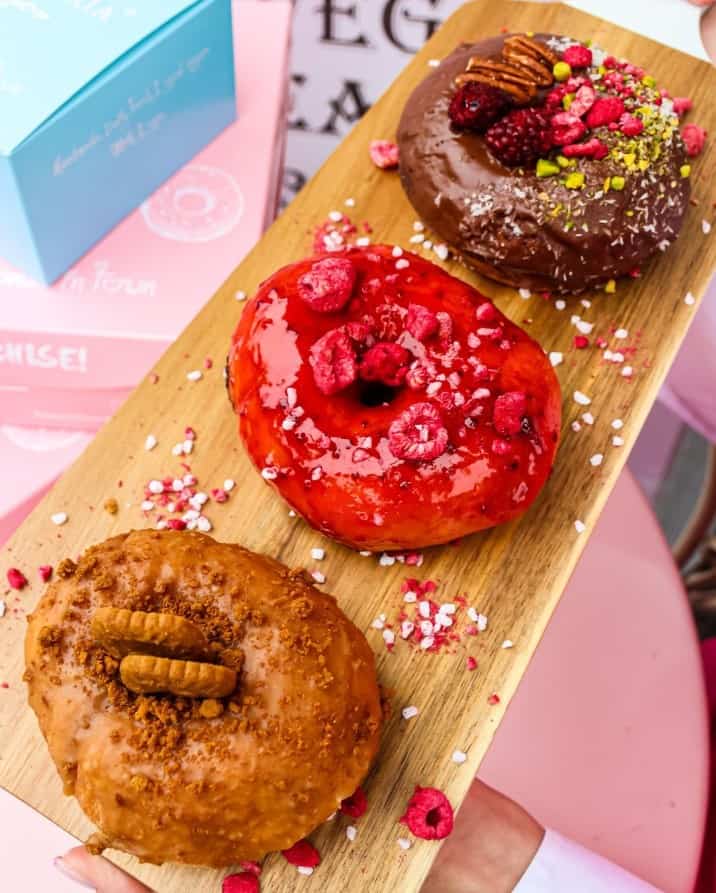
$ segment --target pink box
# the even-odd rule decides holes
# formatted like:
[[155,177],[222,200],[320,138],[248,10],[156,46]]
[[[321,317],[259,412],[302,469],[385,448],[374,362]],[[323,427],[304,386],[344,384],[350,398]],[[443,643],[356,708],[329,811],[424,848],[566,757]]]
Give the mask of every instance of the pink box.
[[108,417],[253,246],[276,213],[284,153],[291,12],[290,0],[234,0],[237,101],[240,118],[147,200],[52,287],[44,287],[0,260],[0,422],[95,429]]

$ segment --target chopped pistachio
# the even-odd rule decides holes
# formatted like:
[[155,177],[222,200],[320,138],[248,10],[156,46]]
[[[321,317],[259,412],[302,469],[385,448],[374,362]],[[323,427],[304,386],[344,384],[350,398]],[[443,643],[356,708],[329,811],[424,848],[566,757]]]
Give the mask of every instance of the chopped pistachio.
[[615,176],[611,178],[611,189],[617,191],[621,191],[625,188],[626,182],[624,177]]
[[616,282],[614,279],[610,279],[605,286],[605,292],[609,294],[614,294],[616,291]]
[[680,171],[682,178],[686,178],[690,177],[691,173],[691,166],[688,164],[684,164],[680,169]]
[[565,181],[565,186],[569,189],[580,189],[584,186],[585,180],[585,175],[580,172],[575,172],[568,175]]
[[536,170],[537,176],[541,178],[552,176],[560,172],[560,165],[548,159],[540,159],[537,161]]

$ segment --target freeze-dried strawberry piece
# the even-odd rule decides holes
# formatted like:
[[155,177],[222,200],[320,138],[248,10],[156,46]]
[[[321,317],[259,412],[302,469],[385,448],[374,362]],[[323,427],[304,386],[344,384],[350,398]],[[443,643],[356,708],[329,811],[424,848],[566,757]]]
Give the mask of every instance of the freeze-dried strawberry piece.
[[454,823],[454,815],[452,806],[446,796],[440,791],[434,788],[422,788],[417,786],[408,804],[407,810],[400,820],[400,824],[405,824],[416,837],[427,840],[437,840],[446,838],[452,832]]
[[358,370],[360,378],[366,381],[374,381],[381,382],[391,387],[397,387],[401,385],[405,378],[411,355],[405,348],[393,342],[379,342],[365,353],[362,359]]
[[53,567],[50,565],[43,565],[38,567],[38,572],[42,582],[47,582],[51,579],[53,572]]
[[422,342],[426,340],[438,331],[438,320],[435,314],[425,306],[417,304],[410,304],[408,308],[408,313],[406,327],[409,333],[418,340]]
[[596,100],[596,90],[590,85],[581,87],[577,90],[575,98],[569,108],[569,113],[577,117],[582,118],[592,107]]
[[567,47],[563,54],[563,60],[570,65],[573,69],[586,68],[591,66],[593,58],[592,50],[583,45],[578,44]]
[[343,329],[339,328],[330,331],[321,337],[310,349],[310,362],[317,387],[324,394],[328,396],[335,394],[351,385],[357,379],[357,368],[356,355],[352,344],[348,336]]
[[680,117],[684,115],[693,108],[693,103],[691,99],[686,97],[675,97],[673,100],[673,108],[675,113]]
[[321,859],[319,852],[308,840],[302,839],[286,850],[281,851],[284,858],[291,864],[299,867],[310,868],[314,868],[320,865]]
[[382,169],[390,169],[398,167],[399,163],[399,149],[396,143],[385,140],[375,140],[370,143],[369,152],[372,163]]
[[388,432],[390,450],[396,458],[413,461],[431,461],[441,456],[448,447],[448,432],[443,424],[439,411],[431,403],[416,403],[405,410],[391,425]]
[[321,313],[333,313],[342,309],[350,300],[355,283],[356,275],[356,269],[352,261],[346,258],[331,257],[322,259],[313,264],[310,271],[302,275],[298,281],[298,293],[301,299],[315,311]]
[[260,883],[256,874],[248,872],[241,873],[232,875],[225,877],[222,883],[222,893],[259,893],[260,889]]
[[551,120],[551,137],[554,144],[559,146],[568,145],[574,143],[580,139],[586,131],[586,127],[579,117],[569,112],[562,112],[555,115]]
[[495,402],[493,412],[493,424],[496,431],[505,436],[514,435],[520,432],[527,410],[527,397],[525,393],[520,391],[514,391],[500,395]]
[[28,580],[22,572],[17,568],[9,568],[6,575],[10,587],[16,590],[23,590],[28,584]]
[[626,113],[619,119],[619,126],[622,133],[626,136],[630,137],[637,136],[643,132],[644,128],[644,122],[637,116]]
[[707,138],[707,132],[702,128],[694,124],[688,124],[682,128],[681,133],[687,152],[690,157],[696,157],[702,152]]
[[367,810],[368,804],[366,796],[360,785],[353,794],[341,802],[340,811],[344,814],[352,818],[359,818],[363,816]]
[[585,157],[600,160],[604,158],[609,154],[609,150],[607,146],[597,138],[593,138],[585,143],[579,143],[562,147],[562,153],[566,158],[577,157]]
[[394,304],[381,304],[375,309],[376,323],[376,333],[379,340],[384,341],[395,341],[402,333],[404,329],[403,315],[399,306]]
[[588,127],[593,129],[598,127],[607,125],[613,122],[618,122],[625,112],[625,106],[623,100],[617,97],[605,97],[597,100],[587,114],[586,122]]

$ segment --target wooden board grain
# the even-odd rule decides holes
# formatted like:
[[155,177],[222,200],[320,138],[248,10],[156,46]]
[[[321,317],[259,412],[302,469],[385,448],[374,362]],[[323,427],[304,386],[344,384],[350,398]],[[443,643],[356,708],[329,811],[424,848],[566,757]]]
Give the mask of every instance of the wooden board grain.
[[[490,619],[487,631],[445,654],[431,655],[413,650],[400,641],[391,655],[370,623],[380,613],[395,615],[401,603],[399,588],[409,569],[397,564],[389,568],[327,541],[288,514],[286,507],[253,471],[236,440],[236,426],[224,392],[221,367],[240,308],[235,299],[238,290],[250,291],[276,268],[307,253],[311,228],[335,208],[374,225],[373,239],[408,246],[415,215],[401,191],[398,176],[373,169],[366,154],[369,140],[393,135],[407,95],[428,71],[428,61],[448,54],[457,43],[493,34],[501,29],[554,31],[593,41],[648,68],[677,95],[693,96],[701,125],[716,133],[716,74],[711,66],[562,5],[485,0],[465,5],[439,31],[157,365],[158,383],[148,378],[14,536],[2,554],[1,567],[21,566],[34,582],[22,594],[7,592],[8,614],[0,623],[0,680],[10,687],[0,691],[0,784],[81,838],[91,830],[73,799],[65,798],[32,714],[26,706],[22,654],[24,615],[41,595],[35,567],[52,563],[116,532],[152,523],[138,510],[145,481],[180,470],[171,450],[189,424],[199,433],[190,462],[203,487],[218,486],[229,476],[238,482],[229,502],[210,511],[218,539],[237,541],[294,565],[311,566],[310,547],[322,545],[328,553],[320,568],[344,609],[367,634],[378,654],[381,681],[394,692],[394,712],[385,732],[380,760],[368,784],[370,807],[352,844],[345,837],[346,820],[337,819],[314,835],[325,859],[311,879],[302,878],[278,856],[266,862],[271,891],[291,891],[306,884],[314,891],[416,891],[426,876],[439,845],[419,841],[406,853],[395,843],[406,831],[397,823],[415,784],[438,786],[459,806],[654,400],[716,265],[716,236],[705,234],[702,221],[714,219],[716,143],[694,164],[694,194],[697,199],[678,245],[650,267],[643,279],[622,285],[615,296],[595,295],[589,308],[574,297],[563,310],[537,296],[524,300],[515,291],[478,278],[453,261],[446,267],[480,286],[515,321],[531,320],[528,331],[549,351],[564,351],[566,361],[557,369],[564,391],[564,439],[551,483],[525,519],[453,546],[428,550],[416,576],[440,580],[443,601],[462,593]],[[161,893],[218,891],[222,873],[174,866],[152,867],[112,854],[117,861]],[[601,351],[572,351],[574,313],[595,324],[594,335],[607,334],[614,350],[628,344],[632,378],[622,376],[623,366],[603,362]],[[576,389],[592,397],[593,423],[571,428],[586,410],[571,398]],[[215,361],[198,382],[186,380],[188,371],[202,368],[207,356]],[[612,419],[623,419],[623,446],[613,446]],[[420,716],[405,722],[400,709],[412,703],[420,708]],[[112,516],[101,508],[109,496],[118,499],[120,511]],[[67,525],[55,527],[49,517],[60,510],[69,513]],[[456,748],[468,753],[468,762],[458,767],[450,758]],[[464,668],[467,653],[476,656],[480,669],[470,673]],[[151,432],[160,442],[153,451],[144,451],[144,440]],[[620,342],[612,333],[623,326],[630,335]],[[598,468],[589,461],[597,453],[605,456]],[[574,529],[577,518],[587,526],[584,535]],[[501,696],[498,706],[487,703],[492,692]],[[355,198],[355,210],[344,207],[347,198]],[[688,291],[697,298],[694,304],[684,302]],[[515,644],[510,650],[500,647],[506,638]]]

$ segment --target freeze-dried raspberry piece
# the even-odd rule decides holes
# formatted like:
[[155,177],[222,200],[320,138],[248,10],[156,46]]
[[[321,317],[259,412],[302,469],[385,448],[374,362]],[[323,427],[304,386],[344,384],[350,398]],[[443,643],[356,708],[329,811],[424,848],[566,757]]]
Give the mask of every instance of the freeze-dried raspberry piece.
[[453,831],[454,817],[453,808],[445,795],[440,791],[434,788],[422,788],[417,786],[414,793],[409,802],[406,812],[400,820],[401,824],[405,824],[416,837],[427,840],[437,840],[446,838]]
[[289,863],[299,867],[310,868],[314,868],[320,865],[321,859],[319,852],[308,840],[302,839],[286,850],[282,850],[282,854]]
[[643,132],[644,128],[644,122],[637,116],[626,113],[619,119],[619,126],[622,133],[626,136],[630,137],[637,136]]
[[419,390],[424,388],[435,379],[438,373],[437,368],[433,362],[427,359],[421,359],[413,362],[407,372],[405,382],[412,390]]
[[16,590],[23,590],[28,584],[28,580],[22,572],[17,568],[9,568],[6,575],[10,587]]
[[398,167],[399,163],[399,147],[393,142],[385,140],[375,140],[370,143],[369,152],[372,163],[382,169],[390,169]]
[[410,304],[408,308],[408,313],[406,327],[409,333],[418,340],[422,342],[435,334],[438,329],[438,320],[435,314],[425,306],[417,304]]
[[411,355],[405,348],[393,342],[379,342],[365,353],[362,359],[358,370],[360,378],[366,381],[374,381],[381,382],[391,387],[398,387],[404,382]]
[[356,356],[351,341],[343,329],[334,329],[325,334],[310,349],[310,362],[317,387],[324,394],[330,396],[346,388],[357,379],[357,367]]
[[562,112],[555,115],[551,120],[551,137],[554,144],[559,146],[568,145],[574,143],[580,139],[586,131],[586,127],[579,117],[569,112]]
[[578,44],[567,47],[563,54],[563,60],[570,65],[572,69],[586,68],[591,66],[593,58],[592,50],[580,44]]
[[569,108],[569,113],[577,117],[582,118],[592,107],[596,100],[596,90],[590,85],[581,87],[577,90],[575,98]]
[[365,322],[351,321],[346,324],[345,329],[346,333],[351,340],[360,345],[367,345],[371,339],[372,326],[374,325],[374,321],[370,320],[373,324],[369,325]]
[[469,129],[483,134],[490,125],[494,123],[509,106],[510,100],[509,96],[497,88],[481,83],[468,82],[458,89],[451,102],[448,112],[450,120],[458,127]]
[[600,160],[604,158],[609,154],[609,150],[607,146],[596,137],[584,143],[579,143],[563,147],[562,153],[566,158],[577,157],[585,157]]
[[673,108],[675,113],[680,117],[684,115],[693,108],[693,103],[691,99],[686,97],[675,97],[673,100]]
[[503,394],[496,399],[493,411],[493,424],[496,431],[502,435],[507,436],[516,434],[520,432],[527,409],[527,397],[525,393],[520,391],[514,391]]
[[688,124],[682,128],[681,133],[687,152],[690,157],[697,157],[703,150],[707,136],[706,130],[694,124]]
[[342,309],[350,299],[354,288],[356,276],[356,269],[352,261],[346,258],[331,257],[315,262],[309,271],[300,277],[297,285],[299,297],[315,311],[321,313],[333,313]]
[[586,122],[588,127],[593,129],[598,127],[607,125],[613,122],[618,122],[625,112],[625,106],[623,100],[617,97],[605,97],[597,100],[587,114]]
[[53,572],[53,567],[50,565],[43,565],[38,567],[38,572],[42,582],[47,582],[51,579]]
[[260,883],[256,874],[248,872],[241,873],[232,875],[225,877],[222,883],[222,893],[259,893],[260,889]]
[[376,323],[376,333],[379,340],[384,341],[395,341],[402,333],[404,329],[403,315],[399,306],[394,304],[381,304],[375,309]]
[[545,102],[546,110],[555,110],[562,107],[563,99],[570,92],[566,84],[559,84],[552,89],[547,95]]
[[341,802],[340,811],[347,816],[354,818],[359,818],[363,816],[367,810],[368,804],[366,796],[360,785],[353,794]]
[[442,455],[448,447],[448,431],[444,426],[438,410],[431,403],[416,403],[405,410],[391,425],[388,432],[390,450],[396,458],[413,461],[431,461]]

